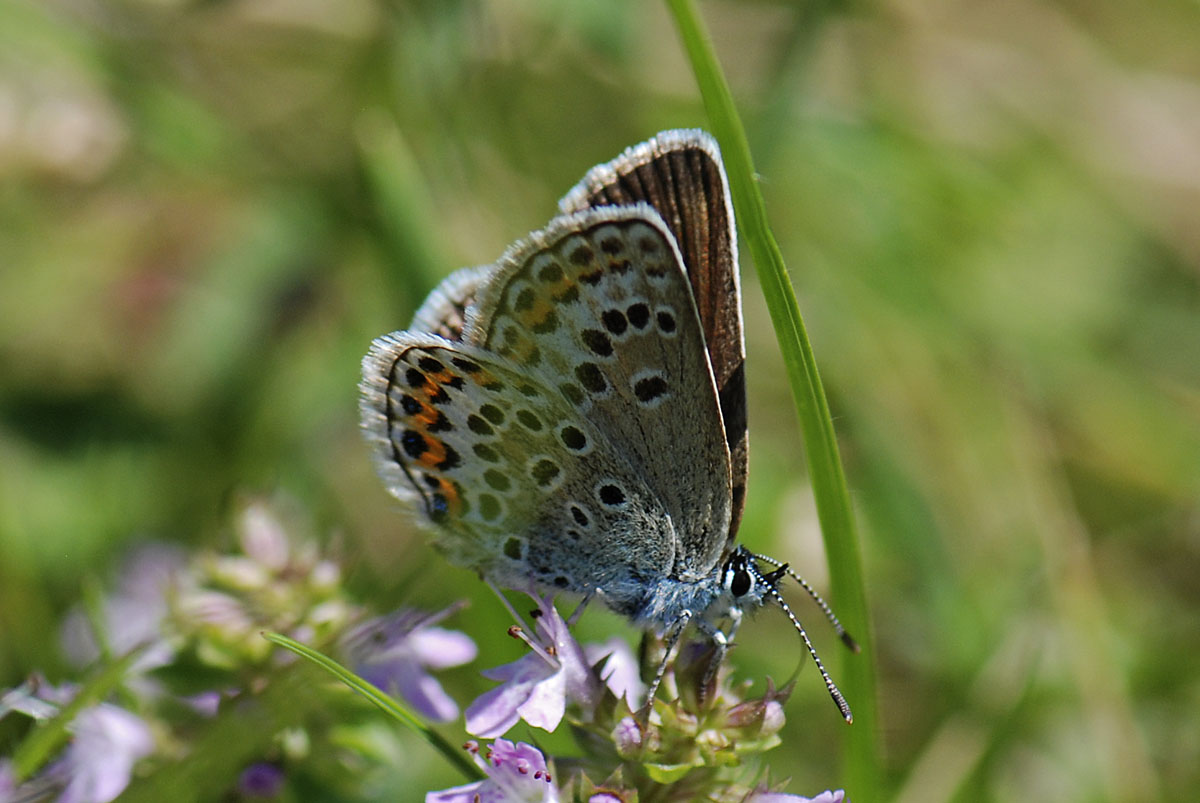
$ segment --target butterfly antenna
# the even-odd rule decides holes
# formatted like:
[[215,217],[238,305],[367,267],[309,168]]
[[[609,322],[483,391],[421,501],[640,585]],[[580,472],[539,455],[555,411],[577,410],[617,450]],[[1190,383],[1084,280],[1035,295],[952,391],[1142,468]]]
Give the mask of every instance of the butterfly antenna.
[[768,592],[783,610],[799,633],[821,676],[830,695],[847,723],[853,723],[852,712],[844,697],[823,665],[814,646],[808,636],[805,629],[791,610],[774,584],[767,584]]
[[824,614],[840,639],[855,654],[861,653],[861,648],[840,622],[828,604],[805,579],[789,568],[788,564],[767,556],[759,554],[754,554],[753,558],[780,568],[772,574],[785,573],[797,582],[809,595]]

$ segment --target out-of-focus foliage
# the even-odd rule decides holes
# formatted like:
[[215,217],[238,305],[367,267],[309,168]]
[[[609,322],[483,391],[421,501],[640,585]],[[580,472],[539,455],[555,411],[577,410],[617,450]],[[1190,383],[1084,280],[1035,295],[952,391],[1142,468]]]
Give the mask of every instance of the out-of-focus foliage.
[[[1200,50],[1200,7],[1186,2],[761,2],[700,5],[744,113],[775,232],[788,259],[834,412],[860,517],[878,648],[885,771],[896,800],[1191,800],[1200,781],[1200,637]],[[0,0],[0,686],[13,686],[35,667],[56,681],[70,673],[56,633],[65,612],[137,541],[157,538],[196,548],[227,548],[236,495],[280,489],[313,512],[317,534],[333,538],[359,596],[438,609],[465,592],[476,602],[456,623],[481,642],[483,667],[517,657],[506,615],[469,573],[445,565],[379,486],[356,431],[357,364],[372,336],[403,326],[432,283],[457,266],[486,262],[553,214],[555,200],[592,165],[664,128],[704,124],[691,77],[663,7],[639,2],[368,2]],[[822,563],[795,422],[753,271],[745,270],[752,462],[744,541],[785,558],[823,587]],[[772,766],[811,790],[837,782],[829,730],[843,726],[806,665]],[[788,678],[804,654],[784,619],[767,613],[741,630],[733,661],[749,677]],[[395,789],[432,789],[458,782],[417,740],[395,764]],[[836,676],[838,646],[796,598]],[[581,622],[594,636],[628,630],[594,609]],[[468,668],[459,670],[460,687],[487,688]]]

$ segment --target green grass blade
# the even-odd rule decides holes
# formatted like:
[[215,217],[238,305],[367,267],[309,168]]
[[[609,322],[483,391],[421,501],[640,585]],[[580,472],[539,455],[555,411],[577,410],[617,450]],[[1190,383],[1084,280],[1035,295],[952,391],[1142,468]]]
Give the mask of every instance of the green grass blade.
[[764,201],[759,190],[746,136],[709,38],[690,0],[668,0],[700,89],[712,130],[720,145],[728,173],[740,233],[753,258],[781,349],[800,421],[813,489],[830,569],[832,595],[842,622],[862,647],[862,654],[843,661],[838,681],[855,713],[855,725],[845,731],[845,785],[857,801],[871,801],[879,798],[879,768],[876,739],[877,713],[872,645],[857,534],[828,404],[782,255],[768,225]]
[[419,734],[464,774],[468,781],[482,780],[484,776],[481,770],[465,757],[464,752],[456,747],[385,693],[328,657],[292,639],[277,633],[267,632],[262,635],[268,640],[312,662],[328,672],[392,717]]

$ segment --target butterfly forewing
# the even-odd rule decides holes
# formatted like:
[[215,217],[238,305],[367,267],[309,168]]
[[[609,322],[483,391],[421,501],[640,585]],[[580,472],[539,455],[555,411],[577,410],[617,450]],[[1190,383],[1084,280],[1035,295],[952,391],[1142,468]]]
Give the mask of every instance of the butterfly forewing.
[[726,547],[732,546],[743,508],[748,464],[744,364],[745,355],[737,265],[736,236],[728,183],[715,140],[701,130],[668,131],[627,151],[613,161],[596,167],[559,203],[564,213],[601,206],[646,202],[660,214],[678,243],[702,324],[707,351],[719,392],[720,407],[731,458],[732,514]]
[[[678,564],[658,566],[658,574],[692,580],[708,574],[720,558],[731,520],[729,454],[720,420],[718,400],[693,297],[674,240],[654,209],[641,205],[595,209],[559,218],[506,256],[478,292],[475,318],[470,319],[466,339],[503,357],[557,391],[574,418],[589,421],[605,438],[604,448],[628,463],[666,508],[678,545]],[[609,562],[620,561],[615,544]]]

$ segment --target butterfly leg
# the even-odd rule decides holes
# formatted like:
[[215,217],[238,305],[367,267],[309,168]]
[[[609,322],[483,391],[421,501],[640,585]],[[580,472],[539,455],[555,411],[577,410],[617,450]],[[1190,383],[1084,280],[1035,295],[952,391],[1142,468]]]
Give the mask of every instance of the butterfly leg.
[[700,686],[701,692],[700,697],[702,702],[706,701],[710,689],[714,689],[717,674],[725,658],[742,621],[743,612],[740,608],[732,607],[728,613],[730,625],[727,633],[707,620],[703,620],[696,625],[700,631],[709,637],[714,647],[714,653],[705,670]]
[[643,723],[648,720],[658,688],[662,680],[673,650],[678,643],[683,633],[693,616],[692,610],[685,609],[666,629],[663,634],[664,649],[662,658],[659,662],[653,679],[648,687],[645,702],[637,717]]

